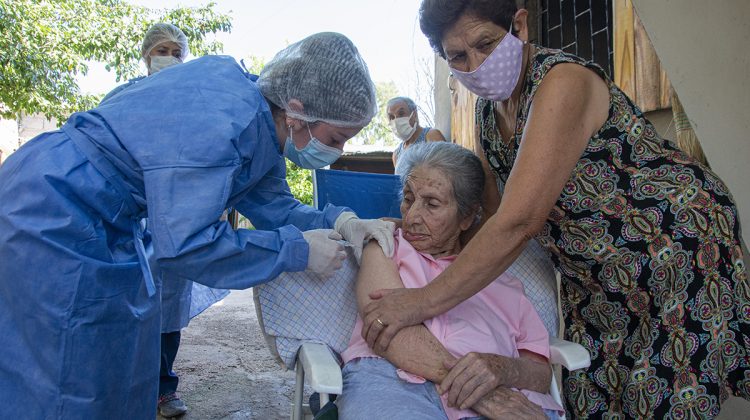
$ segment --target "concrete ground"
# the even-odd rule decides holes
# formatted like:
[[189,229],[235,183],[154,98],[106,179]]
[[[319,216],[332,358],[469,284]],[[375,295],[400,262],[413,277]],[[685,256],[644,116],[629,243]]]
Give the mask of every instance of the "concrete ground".
[[[179,390],[190,411],[182,420],[200,420],[223,419],[235,420],[258,419],[269,420],[289,418],[291,397],[293,393],[294,373],[282,369],[268,351],[257,321],[251,290],[243,291],[234,291],[225,299],[207,310],[191,322],[189,327],[183,330],[181,346],[175,364],[175,370],[180,377]],[[750,419],[750,403],[733,397],[725,406],[718,418],[725,420]]]

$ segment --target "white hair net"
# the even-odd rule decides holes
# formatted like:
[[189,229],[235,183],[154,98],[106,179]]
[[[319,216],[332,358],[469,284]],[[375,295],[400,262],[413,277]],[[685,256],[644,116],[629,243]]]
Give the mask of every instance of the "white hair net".
[[[341,33],[325,32],[312,35],[287,47],[278,53],[262,70],[257,83],[265,97],[279,107],[285,110],[288,116],[311,122],[322,121],[339,127],[361,127],[367,125],[377,112],[375,88],[366,65],[353,43]],[[289,101],[295,99],[300,101],[304,108],[300,113],[288,108]]]
[[144,37],[141,49],[141,55],[144,60],[148,57],[153,48],[162,43],[170,41],[178,44],[181,48],[181,54],[180,58],[183,62],[188,53],[188,42],[184,33],[177,27],[168,23],[156,23],[149,28]]

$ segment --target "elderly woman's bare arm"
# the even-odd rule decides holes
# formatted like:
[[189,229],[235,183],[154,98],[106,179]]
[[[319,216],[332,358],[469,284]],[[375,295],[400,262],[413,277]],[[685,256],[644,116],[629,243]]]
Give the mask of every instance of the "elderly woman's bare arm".
[[542,229],[553,206],[591,137],[606,121],[609,99],[607,87],[599,77],[589,70],[580,66],[562,64],[553,68],[537,90],[515,163],[507,182],[503,198],[497,213],[489,219],[452,265],[437,279],[426,288],[427,295],[443,298],[429,301],[439,314],[471,296],[507,269],[523,249],[524,244]]
[[[458,360],[448,352],[445,348],[430,332],[423,324],[403,328],[394,338],[388,349],[384,352],[374,351],[392,363],[399,368],[434,382],[439,383],[448,372],[447,366]],[[393,261],[384,255],[382,250],[376,242],[370,242],[363,250],[362,260],[357,280],[356,293],[359,308],[364,308],[371,300],[368,295],[371,291],[383,288],[403,288],[403,284]]]
[[[441,385],[441,392],[450,390],[451,402],[458,403],[469,401],[471,405],[482,396],[498,386],[512,387],[545,393],[549,391],[551,372],[550,366],[545,358],[529,351],[521,350],[519,359],[494,354],[470,353],[457,361],[423,324],[402,329],[393,339],[390,346],[384,351],[374,351],[380,356],[385,358],[399,368]],[[396,288],[404,287],[394,262],[385,256],[377,243],[372,242],[365,247],[357,282],[357,295],[358,305],[361,309],[371,300],[368,295],[370,291],[382,288]],[[454,382],[459,386],[451,387]],[[449,372],[448,365],[453,367]],[[447,384],[442,385],[447,378]],[[459,393],[463,388],[464,394]]]
[[453,264],[425,288],[414,291],[379,292],[372,297],[382,297],[365,308],[364,324],[367,329],[378,318],[386,322],[388,327],[380,329],[375,346],[386,347],[398,329],[445,312],[475,294],[508,268],[522,251],[527,241],[535,236],[543,227],[561,192],[592,136],[601,128],[607,117],[609,96],[606,84],[590,70],[573,64],[560,64],[551,69],[537,90],[514,166],[510,174],[498,212],[490,218],[466,246]]

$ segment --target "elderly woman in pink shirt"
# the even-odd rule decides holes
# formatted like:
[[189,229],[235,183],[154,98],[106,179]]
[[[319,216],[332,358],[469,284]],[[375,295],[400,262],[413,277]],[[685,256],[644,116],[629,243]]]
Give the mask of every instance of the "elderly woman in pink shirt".
[[[373,418],[398,419],[537,418],[556,418],[563,410],[548,393],[551,379],[548,332],[524,293],[520,280],[504,273],[482,291],[444,314],[399,331],[386,350],[369,348],[362,336],[362,320],[358,317],[349,346],[342,354],[344,362],[344,391],[337,403],[342,419]],[[462,248],[460,234],[472,227],[480,214],[484,175],[481,162],[473,153],[455,144],[439,142],[416,145],[405,152],[396,169],[403,181],[402,226],[396,233],[396,250],[393,258],[386,257],[376,243],[369,244],[364,250],[357,283],[358,306],[363,309],[370,301],[369,293],[375,290],[400,287],[415,288],[424,287],[450,265]]]

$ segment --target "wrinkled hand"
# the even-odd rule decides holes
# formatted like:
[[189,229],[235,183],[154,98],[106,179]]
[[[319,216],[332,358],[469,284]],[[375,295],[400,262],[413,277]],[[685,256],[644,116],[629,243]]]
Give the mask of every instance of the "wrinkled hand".
[[518,419],[539,420],[546,420],[547,416],[541,407],[529,401],[521,392],[512,390],[504,387],[497,387],[473,406],[472,409],[485,417],[495,420],[514,420]]
[[371,292],[369,296],[373,300],[364,309],[362,336],[367,342],[370,348],[380,352],[384,352],[397,332],[405,327],[418,324],[432,316],[429,312],[423,290],[418,288],[414,289],[398,288],[400,289],[382,289]]
[[334,228],[347,241],[352,245],[357,261],[360,262],[363,247],[366,242],[372,239],[377,240],[383,250],[384,254],[389,258],[393,256],[394,248],[394,244],[393,233],[395,229],[395,225],[393,222],[376,219],[359,219],[353,212],[343,212],[335,221]]
[[450,370],[437,389],[439,394],[448,393],[447,401],[450,406],[457,407],[464,409],[472,406],[483,397],[502,384],[502,377],[504,369],[504,357],[495,354],[471,352],[447,366]]
[[343,245],[337,241],[342,239],[341,235],[333,230],[325,229],[318,229],[303,232],[303,237],[308,243],[309,247],[308,262],[307,269],[315,273],[324,278],[328,278],[332,276],[335,271],[342,267],[343,262],[347,256]]

